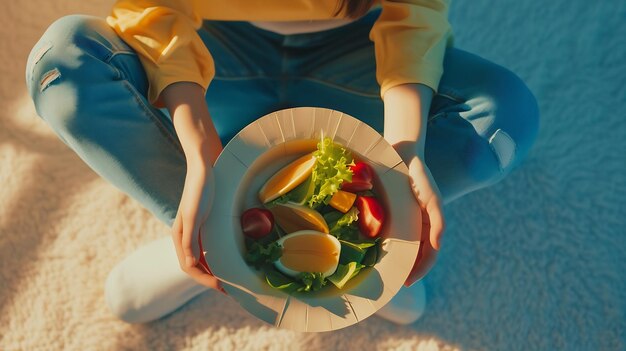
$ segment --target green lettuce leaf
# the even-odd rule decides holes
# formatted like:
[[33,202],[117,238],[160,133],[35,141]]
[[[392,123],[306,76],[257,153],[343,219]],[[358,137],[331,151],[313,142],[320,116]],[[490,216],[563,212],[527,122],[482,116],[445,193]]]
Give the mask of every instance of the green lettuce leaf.
[[258,270],[262,265],[267,263],[271,263],[279,259],[282,255],[282,248],[277,242],[273,242],[265,245],[258,242],[253,242],[248,248],[248,249],[244,256],[245,261],[249,264],[253,265]]
[[348,166],[354,165],[353,158],[349,150],[335,143],[329,138],[325,138],[318,143],[318,148],[314,153],[316,160],[312,173],[312,179],[315,185],[315,189],[308,203],[309,208],[315,208],[323,204],[328,204],[331,198],[340,188],[341,183],[345,181],[352,182],[352,172]]
[[[359,236],[359,231],[355,223],[358,219],[359,210],[355,207],[353,207],[344,214],[343,214],[337,219],[333,221],[328,222],[330,230],[330,234],[335,235],[338,239],[353,240],[357,240]],[[335,214],[328,214],[329,219],[333,219],[338,216]]]
[[296,278],[289,277],[273,269],[265,269],[265,277],[268,284],[273,288],[281,290],[287,293],[318,291],[328,282],[322,273],[312,273],[306,272],[300,273]]
[[302,292],[316,291],[322,288],[326,283],[326,279],[321,272],[312,273],[308,272],[303,272],[298,275],[296,279],[302,284],[302,287],[296,291]]

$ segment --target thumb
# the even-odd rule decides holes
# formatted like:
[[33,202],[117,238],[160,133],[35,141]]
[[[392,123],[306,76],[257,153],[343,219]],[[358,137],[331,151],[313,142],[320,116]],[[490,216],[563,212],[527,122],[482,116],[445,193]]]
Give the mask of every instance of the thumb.
[[435,250],[439,250],[441,246],[441,239],[443,235],[445,228],[445,223],[443,215],[441,206],[439,202],[435,200],[427,205],[427,213],[428,219],[430,223],[430,231],[429,236],[431,245]]

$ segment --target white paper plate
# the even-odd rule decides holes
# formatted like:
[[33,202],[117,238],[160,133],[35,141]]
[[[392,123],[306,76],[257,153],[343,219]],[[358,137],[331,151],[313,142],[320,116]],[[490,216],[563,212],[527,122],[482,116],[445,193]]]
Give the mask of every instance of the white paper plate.
[[[307,107],[282,110],[266,115],[247,126],[229,142],[217,161],[214,170],[216,189],[211,213],[202,231],[202,239],[206,260],[213,273],[225,283],[224,288],[242,307],[258,318],[277,327],[300,331],[317,332],[335,330],[352,325],[368,317],[386,304],[399,290],[408,276],[419,250],[421,215],[417,201],[410,190],[407,167],[396,152],[379,133],[366,124],[346,114],[328,109]],[[380,197],[386,210],[386,222],[383,228],[383,255],[374,267],[366,268],[340,290],[329,284],[320,292],[303,295],[290,295],[270,287],[262,274],[246,264],[243,257],[245,250],[244,239],[240,226],[240,215],[248,208],[262,206],[257,197],[258,191],[268,178],[291,161],[306,153],[314,150],[322,134],[351,150],[355,156],[362,158],[372,166],[380,183],[377,188]]]

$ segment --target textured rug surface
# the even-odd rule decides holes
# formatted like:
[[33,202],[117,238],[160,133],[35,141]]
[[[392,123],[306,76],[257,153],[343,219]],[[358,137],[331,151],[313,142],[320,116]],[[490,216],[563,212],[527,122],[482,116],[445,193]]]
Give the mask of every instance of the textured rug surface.
[[626,346],[626,50],[626,2],[615,0],[597,2],[557,0],[454,1],[451,16],[458,46],[510,68],[527,82],[538,98],[542,116],[541,129],[537,143],[524,165],[501,183],[458,200],[445,209],[449,224],[437,267],[427,276],[428,306],[423,318],[411,326],[397,327],[377,317],[337,332],[310,335],[275,329],[254,319],[228,298],[208,291],[168,317],[148,325],[132,326],[114,319],[103,304],[103,282],[110,268],[143,243],[168,234],[168,229],[138,204],[101,179],[53,134],[36,114],[24,86],[25,63],[29,51],[50,23],[65,14],[82,13],[106,16],[112,1],[6,1],[0,14],[0,73],[0,295],[0,350],[374,350],[624,350]]

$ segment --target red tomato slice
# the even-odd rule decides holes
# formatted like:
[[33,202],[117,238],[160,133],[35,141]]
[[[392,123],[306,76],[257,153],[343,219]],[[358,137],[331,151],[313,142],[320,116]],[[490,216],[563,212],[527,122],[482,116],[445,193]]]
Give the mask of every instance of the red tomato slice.
[[352,192],[358,192],[362,191],[371,190],[373,186],[372,182],[373,172],[371,168],[367,163],[359,161],[355,163],[355,165],[350,167],[353,173],[351,182],[345,182],[341,184],[341,189],[345,191]]
[[253,239],[259,239],[266,236],[272,231],[274,220],[272,213],[268,209],[250,208],[243,213],[241,217],[241,225],[243,234]]
[[380,234],[385,218],[383,209],[379,202],[374,197],[364,196],[358,196],[355,203],[359,213],[357,223],[362,234],[367,237],[374,238]]

